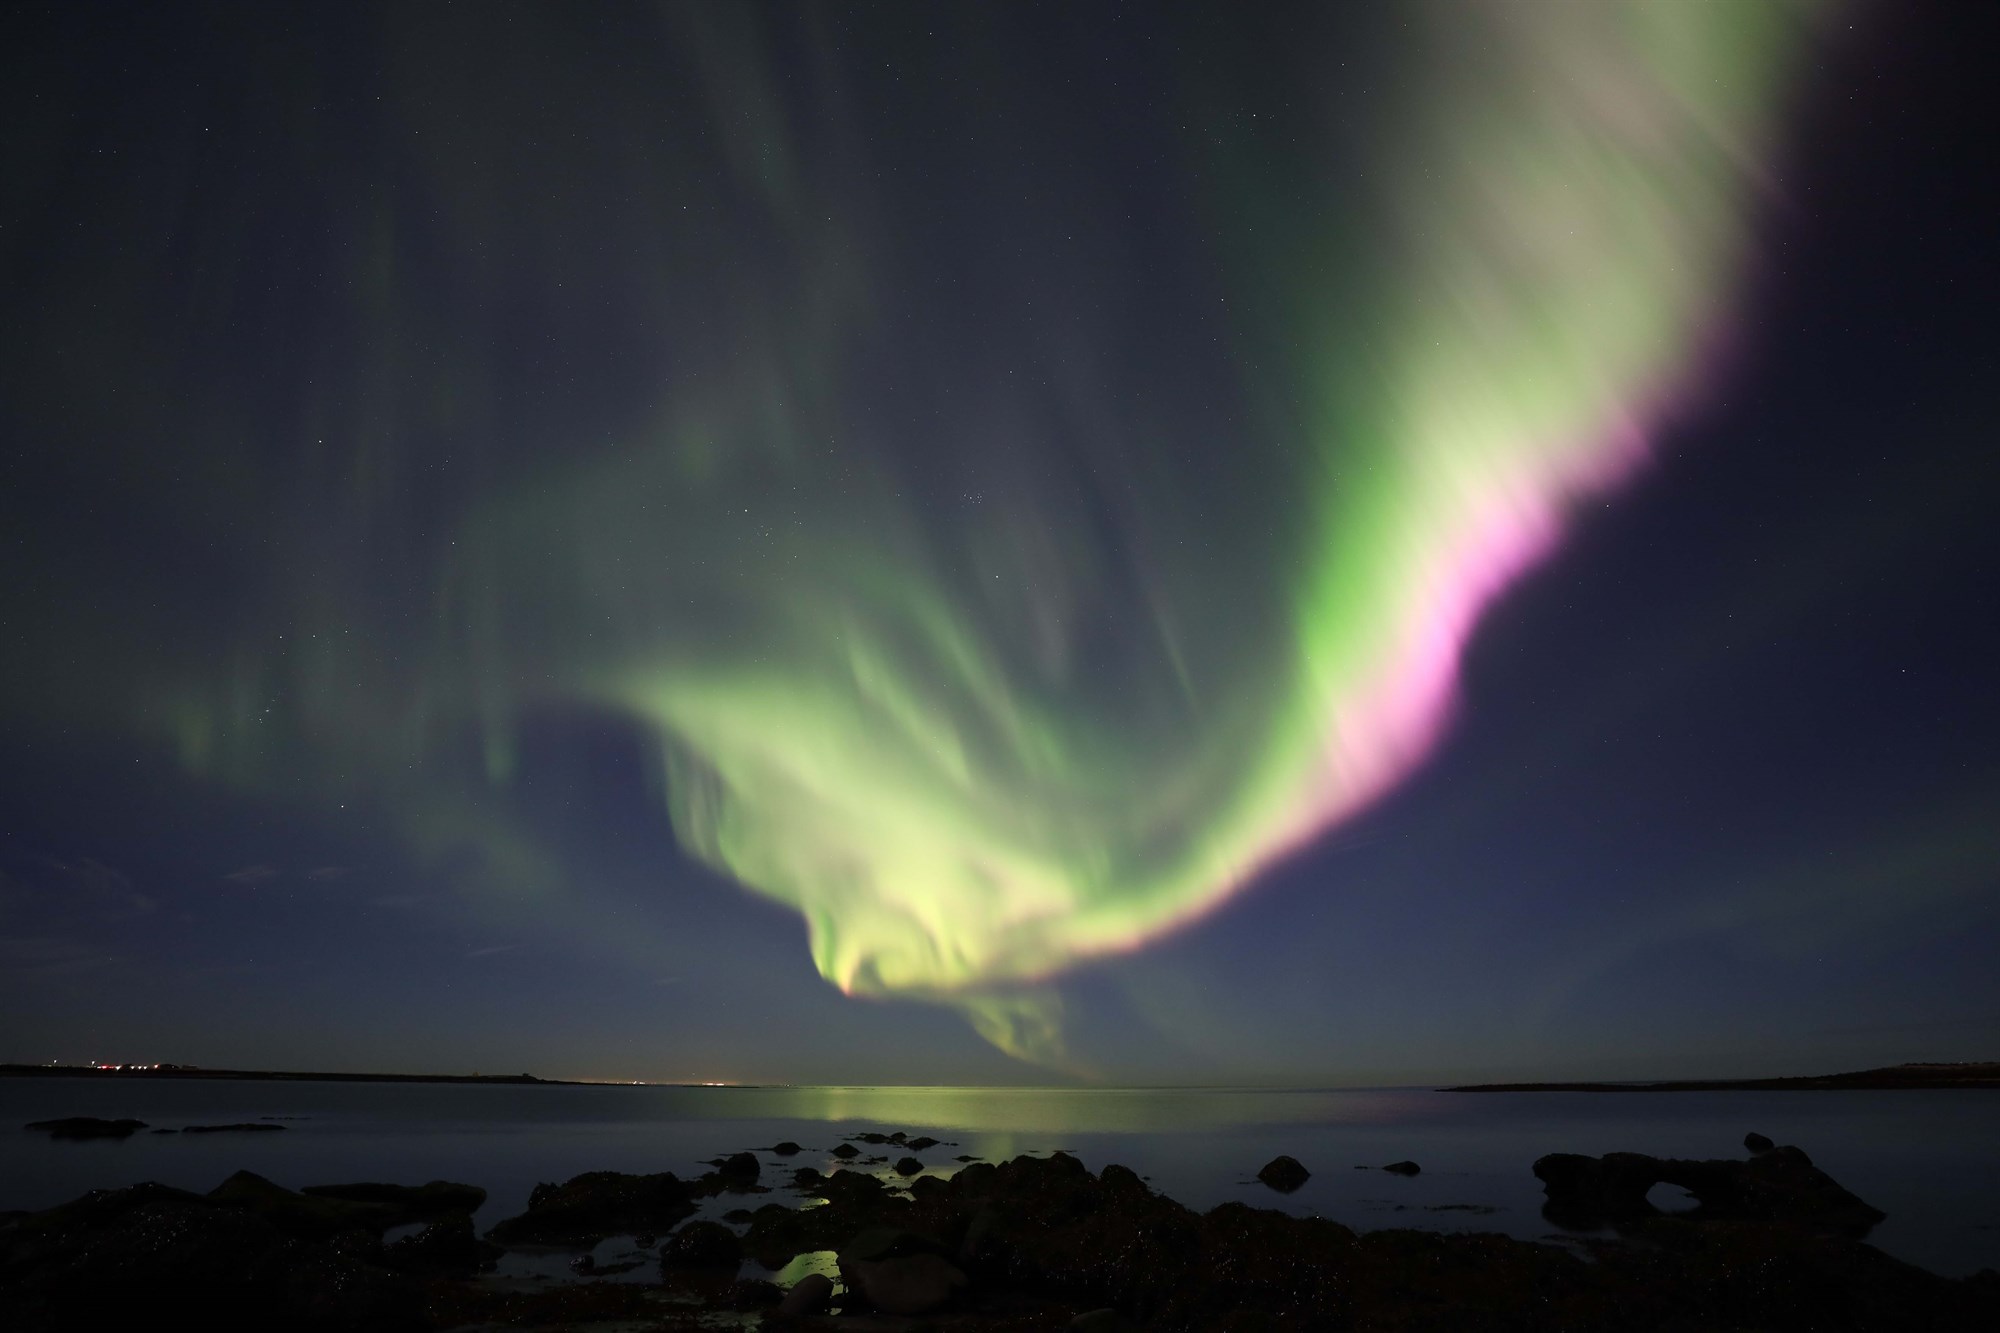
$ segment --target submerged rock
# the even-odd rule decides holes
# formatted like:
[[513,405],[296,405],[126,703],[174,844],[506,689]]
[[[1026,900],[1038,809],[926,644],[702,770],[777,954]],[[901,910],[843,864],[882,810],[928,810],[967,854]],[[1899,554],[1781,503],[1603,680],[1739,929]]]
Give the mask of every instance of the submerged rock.
[[1259,1170],[1257,1178],[1267,1186],[1282,1193],[1291,1193],[1301,1187],[1310,1177],[1310,1172],[1297,1160],[1287,1155],[1279,1155]]
[[134,1119],[106,1119],[78,1116],[27,1123],[25,1128],[30,1131],[44,1132],[57,1139],[125,1138],[148,1126],[146,1122]]
[[787,1140],[775,1144],[771,1150],[775,1154],[785,1156],[792,1156],[803,1150],[798,1143]]
[[1421,1167],[1413,1161],[1405,1160],[1385,1165],[1381,1170],[1405,1176],[1414,1176],[1421,1173]]
[[251,1132],[277,1132],[287,1128],[282,1124],[259,1122],[234,1123],[207,1125],[191,1125],[183,1127],[183,1132],[191,1134]]

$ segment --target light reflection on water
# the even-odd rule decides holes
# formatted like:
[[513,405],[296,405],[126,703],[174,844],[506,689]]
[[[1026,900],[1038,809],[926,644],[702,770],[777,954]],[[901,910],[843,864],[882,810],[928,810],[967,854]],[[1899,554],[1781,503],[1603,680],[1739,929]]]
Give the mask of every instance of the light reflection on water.
[[[42,1136],[0,1129],[0,1208],[48,1207],[85,1191],[150,1179],[203,1191],[244,1167],[291,1186],[358,1180],[464,1180],[489,1190],[480,1226],[521,1211],[533,1184],[599,1169],[698,1175],[715,1156],[792,1139],[807,1149],[791,1159],[760,1151],[767,1194],[717,1208],[801,1200],[788,1186],[793,1166],[841,1167],[830,1151],[851,1134],[904,1130],[949,1141],[917,1154],[930,1174],[950,1174],[963,1154],[990,1161],[1066,1148],[1094,1169],[1118,1161],[1198,1210],[1233,1198],[1355,1226],[1501,1231],[1530,1240],[1550,1235],[1530,1163],[1546,1152],[1640,1151],[1684,1158],[1738,1156],[1747,1130],[1800,1145],[1844,1185],[1891,1215],[1870,1239],[1888,1252],[1946,1274],[2000,1264],[2000,1097],[1989,1091],[1443,1094],[1421,1089],[1336,1090],[589,1087],[222,1082],[118,1083],[42,1078],[0,1080],[0,1126],[67,1115],[134,1116],[161,1127],[288,1116],[284,1134],[138,1136],[122,1142],[53,1143]],[[1255,1182],[1256,1169],[1281,1152],[1302,1160],[1314,1175],[1296,1194],[1277,1195]],[[1406,1157],[1422,1163],[1422,1175],[1404,1180],[1378,1168]],[[887,1173],[904,1147],[860,1145],[888,1162],[868,1169]]]

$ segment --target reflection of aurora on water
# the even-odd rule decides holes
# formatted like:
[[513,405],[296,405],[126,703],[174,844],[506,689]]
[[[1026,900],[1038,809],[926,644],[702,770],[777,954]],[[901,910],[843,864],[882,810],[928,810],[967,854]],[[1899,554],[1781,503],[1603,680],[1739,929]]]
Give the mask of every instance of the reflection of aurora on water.
[[[1032,1059],[1061,1059],[1057,1002],[1029,984],[1081,959],[1135,947],[1213,907],[1281,855],[1376,799],[1422,759],[1448,717],[1459,654],[1484,605],[1558,540],[1565,507],[1626,477],[1721,327],[1744,255],[1747,208],[1802,28],[1784,4],[1556,4],[1423,5],[1384,62],[1398,86],[1373,113],[1395,128],[1362,151],[1341,139],[1332,103],[1299,120],[1309,133],[1222,158],[1175,188],[1216,219],[1229,325],[1186,378],[1188,401],[1144,401],[1173,371],[1123,369],[1126,328],[1041,309],[1080,279],[1094,308],[1147,288],[1137,265],[1078,263],[960,317],[941,296],[912,297],[899,246],[923,228],[869,193],[867,152],[835,136],[786,138],[800,118],[836,120],[835,76],[780,90],[753,33],[682,33],[713,75],[702,149],[671,143],[615,168],[724,202],[654,254],[661,305],[692,311],[650,425],[599,449],[552,449],[462,497],[428,597],[441,629],[424,662],[364,665],[329,632],[280,655],[248,650],[227,698],[195,690],[175,714],[189,760],[210,770],[259,764],[255,708],[282,693],[299,726],[356,773],[426,763],[429,740],[469,721],[483,733],[485,781],[510,780],[517,716],[552,699],[611,709],[655,737],[676,831],[685,849],[805,916],[818,969],[844,991],[945,999],[999,1046]],[[412,826],[449,821],[428,795],[411,801]]]

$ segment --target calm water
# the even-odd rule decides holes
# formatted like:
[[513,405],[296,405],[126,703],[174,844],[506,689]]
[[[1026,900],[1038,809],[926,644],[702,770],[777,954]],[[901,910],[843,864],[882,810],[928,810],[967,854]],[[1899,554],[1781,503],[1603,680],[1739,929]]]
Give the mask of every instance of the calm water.
[[[1543,1153],[1630,1150],[1684,1157],[1735,1156],[1750,1129],[1801,1147],[1845,1186],[1890,1215],[1869,1239],[1892,1254],[1949,1276],[2000,1265],[2000,1093],[1955,1091],[1617,1094],[1446,1094],[1423,1090],[1139,1090],[549,1087],[239,1082],[108,1084],[68,1079],[0,1079],[0,1127],[63,1115],[132,1116],[162,1127],[286,1117],[287,1132],[262,1135],[138,1135],[121,1142],[54,1143],[45,1136],[0,1128],[0,1208],[44,1208],[93,1189],[153,1180],[204,1191],[241,1167],[291,1186],[369,1179],[415,1183],[439,1177],[478,1184],[490,1191],[479,1225],[522,1211],[532,1185],[594,1169],[699,1173],[704,1159],[793,1138],[809,1150],[787,1164],[835,1165],[825,1154],[848,1134],[901,1129],[955,1142],[923,1153],[934,1173],[949,1173],[961,1152],[993,1161],[1063,1148],[1095,1169],[1117,1161],[1150,1178],[1155,1187],[1199,1210],[1233,1198],[1354,1226],[1499,1231],[1530,1240],[1552,1236],[1529,1164]],[[1254,1181],[1255,1170],[1279,1152],[1297,1156],[1315,1175],[1299,1192],[1282,1197]],[[1408,1157],[1424,1170],[1410,1180],[1371,1169]]]

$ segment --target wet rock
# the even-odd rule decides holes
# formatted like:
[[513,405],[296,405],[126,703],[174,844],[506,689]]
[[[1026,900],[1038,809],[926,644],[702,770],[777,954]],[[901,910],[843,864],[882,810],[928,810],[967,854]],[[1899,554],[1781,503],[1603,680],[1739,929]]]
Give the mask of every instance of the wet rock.
[[816,1167],[799,1167],[793,1173],[793,1183],[796,1187],[805,1188],[813,1188],[820,1184],[825,1177]]
[[588,1172],[561,1184],[539,1183],[531,1194],[528,1211],[494,1225],[488,1236],[501,1243],[593,1243],[612,1234],[669,1228],[697,1211],[688,1184],[671,1173],[636,1175],[614,1172]]
[[730,1223],[741,1224],[751,1221],[755,1214],[747,1208],[739,1208],[730,1210],[723,1215],[723,1221]]
[[1297,1160],[1287,1155],[1279,1155],[1258,1171],[1258,1179],[1269,1187],[1282,1193],[1294,1192],[1310,1179],[1310,1172]]
[[1769,1152],[1775,1145],[1772,1139],[1754,1131],[1746,1134],[1743,1143],[1744,1148],[1754,1154]]
[[1385,1165],[1381,1170],[1405,1176],[1415,1176],[1421,1173],[1421,1167],[1413,1161],[1405,1160]]
[[735,1234],[719,1223],[695,1220],[684,1225],[661,1246],[660,1257],[663,1267],[717,1269],[735,1267],[742,1259],[742,1245]]
[[856,1134],[850,1137],[855,1141],[867,1143],[874,1145],[883,1145],[892,1142],[891,1138],[885,1133],[871,1131]]
[[211,1125],[191,1125],[183,1127],[183,1132],[191,1134],[250,1132],[275,1132],[283,1130],[287,1127],[281,1124],[260,1122],[243,1122]]
[[908,1316],[932,1313],[947,1306],[968,1283],[966,1273],[938,1254],[925,1253],[879,1260],[842,1260],[842,1274],[872,1307],[887,1314]]
[[755,1181],[760,1174],[761,1165],[753,1152],[744,1151],[733,1154],[718,1164],[718,1173],[726,1182],[737,1183]]
[[787,1140],[777,1143],[770,1150],[777,1155],[786,1156],[794,1155],[802,1151],[801,1146],[795,1142]]
[[824,1274],[812,1273],[799,1280],[777,1306],[777,1313],[785,1317],[802,1318],[814,1316],[824,1312],[830,1304],[834,1288],[832,1280]]
[[913,1176],[922,1172],[925,1168],[924,1163],[919,1159],[913,1156],[906,1156],[898,1161],[895,1166],[897,1173],[904,1176]]
[[921,1152],[938,1145],[939,1141],[929,1136],[920,1136],[910,1139],[905,1146],[915,1152]]
[[842,1143],[831,1150],[831,1154],[838,1158],[850,1160],[860,1155],[860,1151],[850,1143]]
[[1105,1308],[1078,1314],[1066,1327],[1074,1333],[1143,1333],[1138,1325],[1115,1309]]
[[1560,1225],[1573,1226],[1637,1220],[1660,1215],[1645,1196],[1656,1183],[1676,1185],[1697,1199],[1699,1207],[1682,1217],[1694,1221],[1762,1221],[1817,1228],[1859,1238],[1885,1216],[1816,1168],[1804,1152],[1792,1146],[1774,1146],[1745,1161],[1665,1159],[1637,1153],[1610,1153],[1598,1158],[1554,1153],[1538,1160],[1532,1168],[1546,1189],[1545,1215]]
[[94,1117],[69,1117],[28,1123],[25,1128],[31,1131],[44,1132],[57,1139],[127,1138],[139,1130],[148,1127],[147,1123],[136,1119],[102,1119]]

